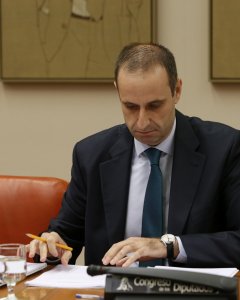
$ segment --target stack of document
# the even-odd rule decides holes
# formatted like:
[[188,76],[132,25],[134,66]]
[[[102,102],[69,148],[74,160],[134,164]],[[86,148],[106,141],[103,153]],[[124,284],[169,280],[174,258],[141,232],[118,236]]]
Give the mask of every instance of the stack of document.
[[62,265],[58,265],[49,271],[45,272],[33,280],[27,281],[24,283],[28,286],[46,287],[57,288],[105,288],[106,275],[91,276],[87,274],[87,266],[71,265],[64,266]]

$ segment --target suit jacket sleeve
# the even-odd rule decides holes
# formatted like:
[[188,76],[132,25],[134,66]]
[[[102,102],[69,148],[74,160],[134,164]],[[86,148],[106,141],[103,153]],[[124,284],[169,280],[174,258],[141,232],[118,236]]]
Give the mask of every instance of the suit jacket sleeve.
[[[211,140],[211,128],[207,141],[203,139],[207,134],[201,135],[201,128],[196,131],[201,142],[196,150],[205,156],[202,165],[200,178],[197,182],[194,199],[189,206],[189,210],[181,233],[178,232],[187,255],[187,265],[191,267],[240,267],[240,261],[239,259],[240,255],[240,132],[226,127],[220,127],[216,130],[222,129],[217,134],[213,135]],[[218,135],[217,140],[213,137]]]

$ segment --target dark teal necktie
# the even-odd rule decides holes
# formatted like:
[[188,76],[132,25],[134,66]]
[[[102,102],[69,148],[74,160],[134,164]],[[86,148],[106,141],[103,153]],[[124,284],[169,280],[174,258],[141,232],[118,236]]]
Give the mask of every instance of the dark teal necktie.
[[[161,171],[159,167],[159,162],[161,154],[161,151],[155,148],[148,148],[145,152],[149,160],[151,165],[151,169],[146,190],[143,209],[142,226],[142,237],[153,237],[160,238],[163,233],[163,212],[162,189],[162,175]],[[142,262],[138,265],[143,266],[147,266],[162,265],[162,259],[158,259],[156,260]]]

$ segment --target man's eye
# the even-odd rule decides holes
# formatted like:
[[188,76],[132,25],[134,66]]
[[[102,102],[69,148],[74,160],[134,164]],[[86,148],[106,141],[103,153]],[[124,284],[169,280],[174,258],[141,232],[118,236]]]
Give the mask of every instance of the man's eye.
[[149,104],[149,109],[156,109],[160,107],[163,103],[157,102],[155,103],[153,103]]
[[126,102],[125,106],[127,109],[132,110],[137,110],[138,108],[138,106],[136,105],[131,104],[127,103]]

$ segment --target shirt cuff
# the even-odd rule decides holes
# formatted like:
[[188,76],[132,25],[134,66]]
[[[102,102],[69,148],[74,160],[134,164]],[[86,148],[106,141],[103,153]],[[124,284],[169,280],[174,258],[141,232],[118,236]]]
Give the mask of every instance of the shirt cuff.
[[172,261],[176,262],[181,263],[186,263],[187,261],[187,255],[182,243],[180,238],[177,235],[176,238],[178,243],[179,249],[179,253],[177,257]]

